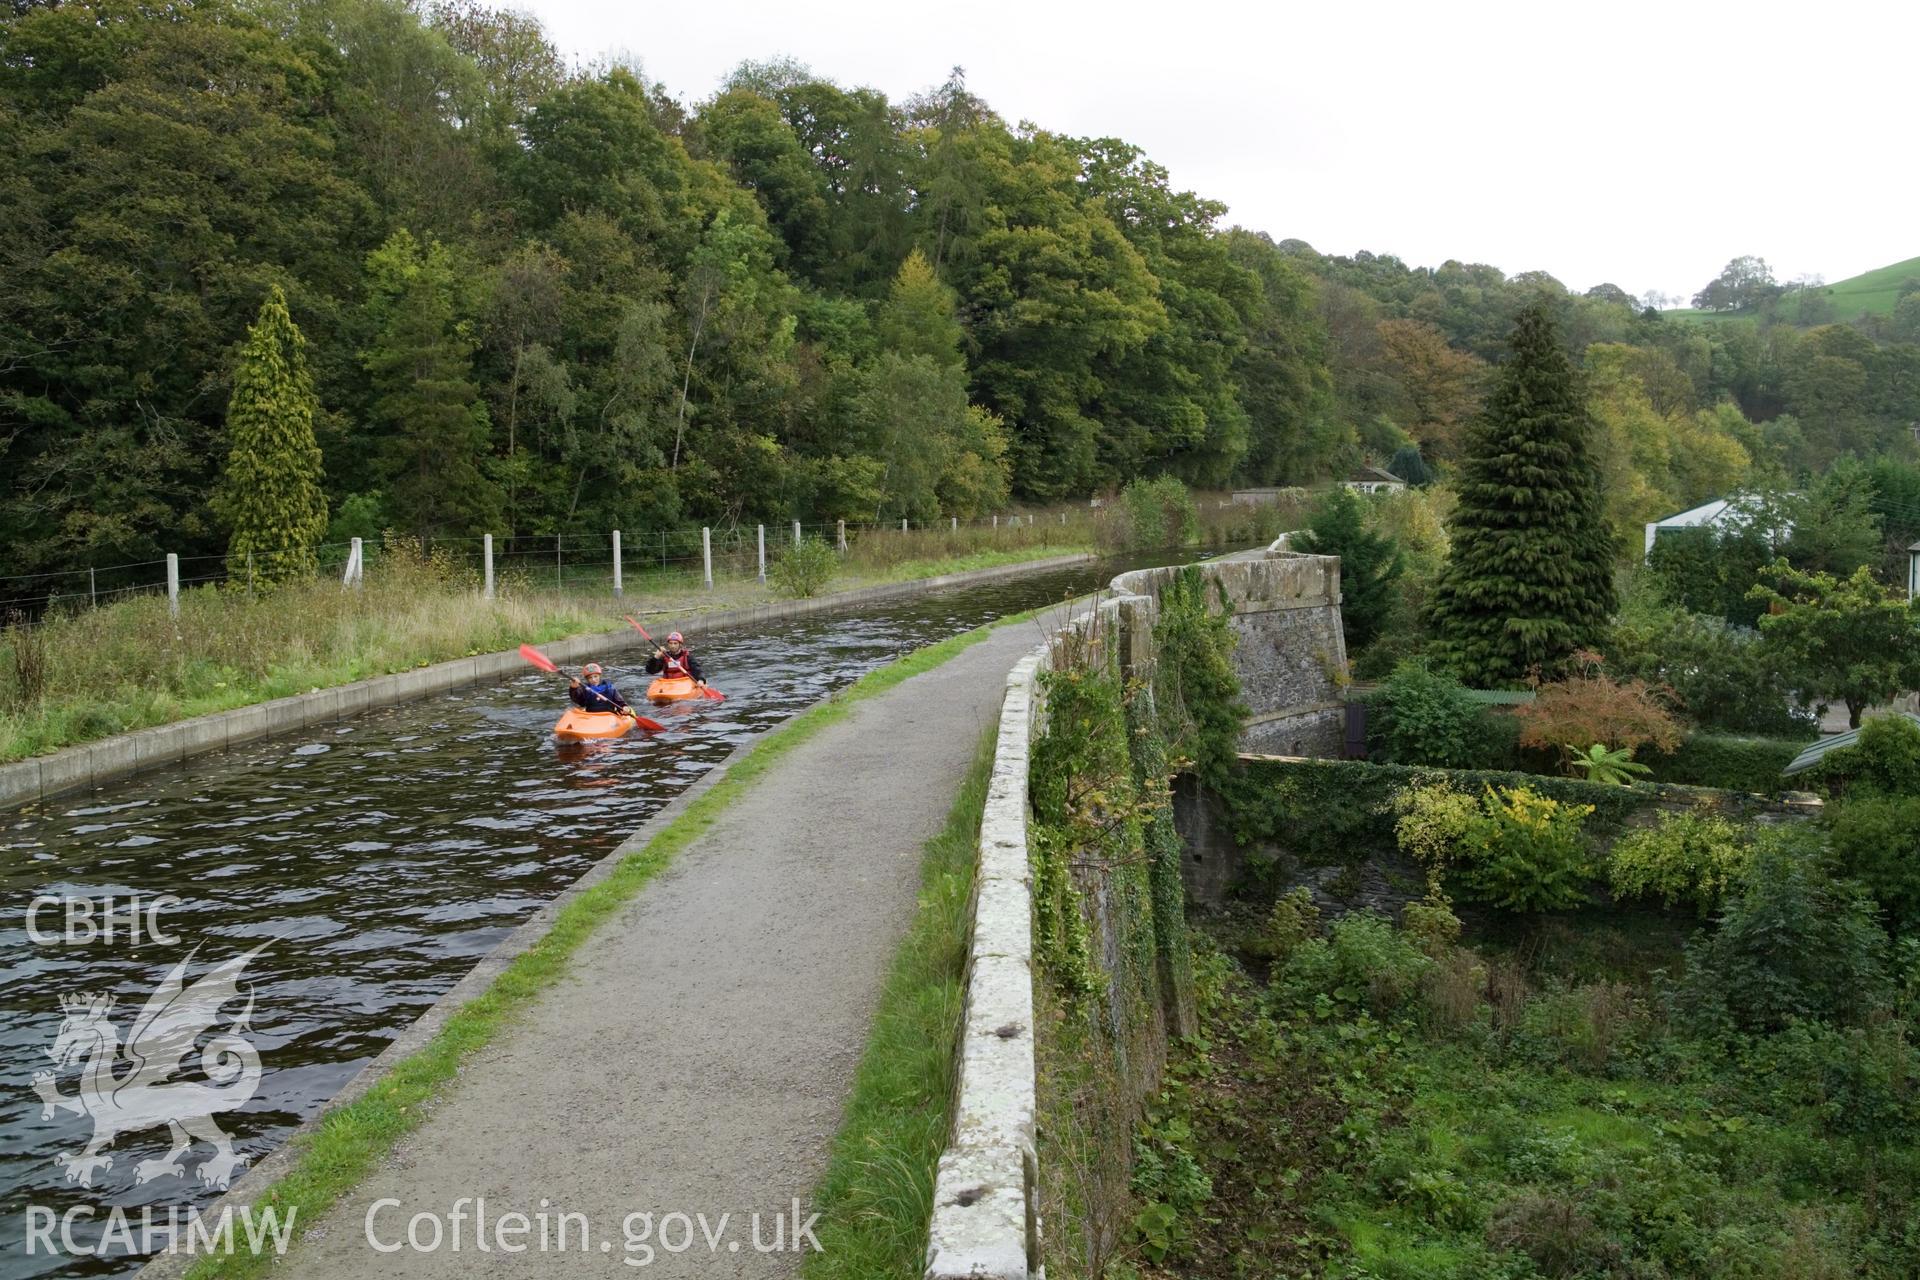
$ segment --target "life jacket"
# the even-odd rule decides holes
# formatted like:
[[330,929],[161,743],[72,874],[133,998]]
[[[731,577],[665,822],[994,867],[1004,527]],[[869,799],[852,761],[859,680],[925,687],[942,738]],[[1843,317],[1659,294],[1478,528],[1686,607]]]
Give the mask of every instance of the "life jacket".
[[663,665],[662,677],[668,679],[691,679],[691,672],[686,664],[692,652],[684,646],[678,654],[668,651],[663,653]]
[[586,710],[609,710],[625,704],[611,681],[603,680],[596,683],[583,683],[578,692],[581,696],[575,699],[576,703]]

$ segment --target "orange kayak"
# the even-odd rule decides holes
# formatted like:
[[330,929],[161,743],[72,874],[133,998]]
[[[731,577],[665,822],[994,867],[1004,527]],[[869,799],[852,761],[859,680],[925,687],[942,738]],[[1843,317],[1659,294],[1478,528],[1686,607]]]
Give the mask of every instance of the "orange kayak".
[[697,684],[690,678],[671,678],[661,677],[653,680],[647,690],[646,697],[651,701],[659,703],[667,703],[701,696]]
[[592,712],[570,707],[564,712],[552,730],[554,736],[564,741],[582,741],[618,738],[630,731],[636,724],[635,717],[611,712]]

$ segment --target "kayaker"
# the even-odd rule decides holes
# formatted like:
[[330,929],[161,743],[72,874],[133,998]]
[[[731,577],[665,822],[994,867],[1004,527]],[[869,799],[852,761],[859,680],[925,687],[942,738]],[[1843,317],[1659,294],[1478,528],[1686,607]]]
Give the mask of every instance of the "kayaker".
[[569,681],[569,696],[574,704],[587,711],[610,711],[631,715],[627,702],[607,677],[598,663],[589,663],[583,668],[580,676]]
[[660,675],[668,679],[692,679],[696,685],[704,685],[704,677],[698,661],[686,646],[681,633],[674,631],[668,636],[665,646],[656,649],[654,656],[648,660],[645,669],[649,675]]

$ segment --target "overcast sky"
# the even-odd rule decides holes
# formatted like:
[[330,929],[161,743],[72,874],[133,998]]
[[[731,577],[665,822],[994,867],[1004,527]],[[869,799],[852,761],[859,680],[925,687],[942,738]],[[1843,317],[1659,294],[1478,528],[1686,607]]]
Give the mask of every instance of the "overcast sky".
[[1920,2],[1756,2],[1487,3],[1133,3],[1129,0],[982,0],[928,5],[876,0],[711,0],[665,4],[617,0],[520,0],[570,56],[631,55],[684,102],[697,103],[741,60],[793,56],[841,85],[872,85],[896,100],[940,82],[954,64],[1002,117],[1069,134],[1125,137],[1168,168],[1177,184],[1229,204],[1228,220],[1337,254],[1369,249],[1428,266],[1454,258],[1552,274],[1576,290],[1609,280],[1633,292],[1693,293],[1735,255],[1764,256],[1782,281],[1817,272],[1830,281],[1920,254]]

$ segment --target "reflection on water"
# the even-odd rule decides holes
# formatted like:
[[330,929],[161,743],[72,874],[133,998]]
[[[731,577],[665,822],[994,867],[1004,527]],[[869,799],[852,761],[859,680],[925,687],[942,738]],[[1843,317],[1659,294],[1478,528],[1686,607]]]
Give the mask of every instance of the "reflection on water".
[[[995,618],[1101,585],[1119,568],[1110,563],[1013,579],[845,614],[691,637],[725,702],[687,702],[653,711],[665,729],[602,743],[557,744],[548,733],[565,700],[552,677],[538,672],[389,709],[131,780],[96,795],[64,798],[0,816],[0,1071],[0,1277],[102,1274],[138,1264],[25,1255],[23,1208],[203,1204],[217,1194],[194,1177],[211,1148],[196,1144],[184,1174],[135,1185],[135,1163],[165,1153],[163,1127],[121,1135],[91,1190],[66,1183],[55,1154],[77,1152],[93,1133],[88,1118],[60,1111],[46,1120],[32,1084],[61,1025],[61,995],[114,994],[120,1035],[173,965],[198,946],[189,977],[263,942],[268,945],[247,971],[255,991],[250,1034],[264,1068],[259,1090],[240,1110],[217,1117],[238,1151],[254,1161],[272,1149],[519,923],[746,738],[901,653]],[[36,945],[27,937],[27,905],[37,895],[181,897],[160,919],[178,944]],[[645,688],[631,650],[602,659],[630,698]]]

